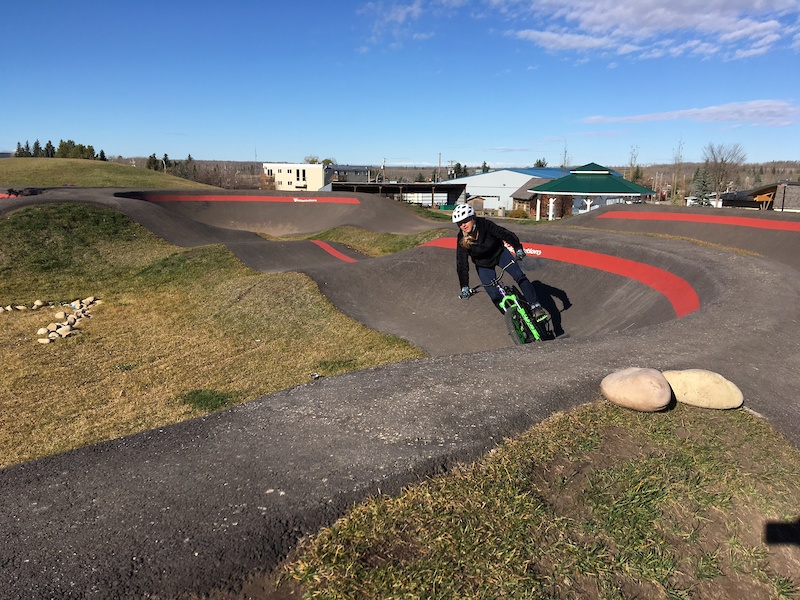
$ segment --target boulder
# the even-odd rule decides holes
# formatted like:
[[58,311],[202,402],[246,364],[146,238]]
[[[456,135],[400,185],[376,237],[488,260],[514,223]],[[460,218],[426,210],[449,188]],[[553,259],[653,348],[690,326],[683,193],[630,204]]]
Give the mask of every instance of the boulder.
[[60,312],[55,313],[54,317],[57,321],[61,321],[65,319],[66,317],[66,313],[62,311],[58,311]]
[[51,343],[52,340],[49,338],[38,338],[38,340],[37,341],[42,344],[47,344]]
[[662,373],[656,369],[631,367],[608,375],[601,381],[601,391],[604,397],[613,403],[628,408],[644,412],[654,412],[662,410],[667,407],[671,400],[672,395],[669,383]]
[[670,370],[662,372],[669,383],[678,402],[702,408],[727,409],[737,408],[743,404],[743,394],[737,386],[719,374],[711,371],[700,369],[689,369],[685,370]]

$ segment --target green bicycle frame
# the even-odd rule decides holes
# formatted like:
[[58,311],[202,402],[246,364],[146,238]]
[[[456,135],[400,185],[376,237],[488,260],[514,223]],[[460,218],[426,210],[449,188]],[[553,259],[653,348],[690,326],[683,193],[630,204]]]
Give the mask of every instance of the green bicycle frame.
[[512,294],[508,294],[503,290],[504,295],[499,304],[500,308],[505,312],[512,308],[517,311],[533,336],[536,341],[541,339],[538,328],[533,323],[527,313],[519,303],[516,296]]

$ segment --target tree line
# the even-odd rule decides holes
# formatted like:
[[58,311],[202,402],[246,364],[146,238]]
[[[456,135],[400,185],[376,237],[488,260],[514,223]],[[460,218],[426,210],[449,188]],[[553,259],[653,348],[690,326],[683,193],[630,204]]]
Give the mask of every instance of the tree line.
[[32,147],[27,139],[24,146],[19,141],[14,156],[20,158],[72,158],[94,160],[107,161],[107,157],[101,148],[99,154],[95,153],[94,147],[90,145],[77,144],[72,140],[60,140],[58,147],[56,148],[49,139],[43,147],[37,138]]

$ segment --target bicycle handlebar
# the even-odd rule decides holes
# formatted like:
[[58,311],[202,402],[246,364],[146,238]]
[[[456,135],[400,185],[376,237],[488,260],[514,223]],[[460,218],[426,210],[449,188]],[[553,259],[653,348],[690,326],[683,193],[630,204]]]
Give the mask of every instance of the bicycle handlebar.
[[512,259],[509,263],[501,268],[499,275],[495,278],[488,284],[480,284],[474,287],[469,287],[469,296],[466,296],[464,299],[468,298],[475,294],[479,292],[481,288],[486,288],[495,286],[499,285],[500,281],[507,270],[512,264],[516,264],[517,261]]

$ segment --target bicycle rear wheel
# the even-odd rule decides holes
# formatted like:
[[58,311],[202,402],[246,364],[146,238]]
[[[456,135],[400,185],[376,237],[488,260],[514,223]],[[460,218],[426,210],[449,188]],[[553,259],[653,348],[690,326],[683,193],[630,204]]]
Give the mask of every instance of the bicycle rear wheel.
[[515,344],[520,345],[526,344],[532,342],[534,338],[533,335],[519,313],[517,309],[510,309],[505,313],[506,323],[510,334]]

